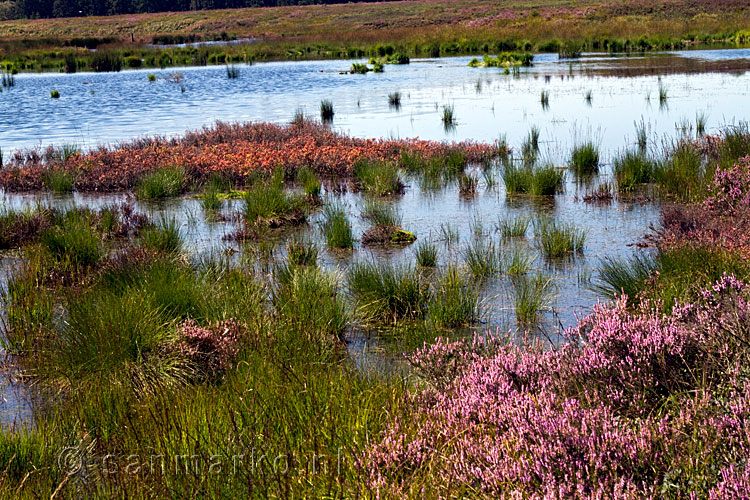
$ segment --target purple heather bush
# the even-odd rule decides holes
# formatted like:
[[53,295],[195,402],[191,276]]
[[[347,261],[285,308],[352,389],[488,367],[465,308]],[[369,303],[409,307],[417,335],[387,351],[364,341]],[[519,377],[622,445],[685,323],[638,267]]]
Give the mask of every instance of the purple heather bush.
[[747,363],[750,352],[750,286],[727,274],[691,303],[679,304],[667,315],[658,305],[646,302],[630,308],[626,296],[608,305],[601,304],[565,334],[567,341],[555,350],[537,343],[521,345],[496,336],[464,342],[439,341],[407,357],[427,386],[411,400],[409,412],[394,420],[383,437],[360,457],[359,464],[377,496],[391,498],[413,493],[414,484],[426,484],[435,491],[421,492],[432,497],[472,496],[498,498],[744,498],[750,495],[748,460],[750,453],[750,374]]

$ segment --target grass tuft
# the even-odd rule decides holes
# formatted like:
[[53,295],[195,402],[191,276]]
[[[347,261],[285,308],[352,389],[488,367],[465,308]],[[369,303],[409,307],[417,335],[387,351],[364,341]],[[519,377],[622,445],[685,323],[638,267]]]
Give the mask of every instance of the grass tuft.
[[537,322],[539,314],[548,304],[551,298],[553,291],[553,284],[550,278],[542,274],[536,274],[532,276],[519,276],[513,280],[515,313],[518,322],[524,325],[532,325]]
[[352,265],[348,272],[348,286],[351,293],[356,302],[357,311],[364,321],[393,323],[406,319],[422,319],[426,312],[430,297],[429,289],[416,268],[407,265],[397,266],[387,263],[364,262]]
[[145,175],[141,179],[136,188],[135,193],[138,198],[148,200],[162,199],[181,195],[185,189],[186,179],[185,170],[181,167],[169,167],[161,168]]
[[534,230],[539,239],[539,245],[546,258],[559,258],[569,254],[583,251],[586,238],[586,233],[571,224],[561,223],[557,222],[552,219],[544,217],[538,217],[534,223]]
[[465,275],[453,264],[442,271],[434,286],[435,290],[428,307],[428,318],[433,325],[442,328],[454,328],[471,325],[479,319],[480,308],[479,289],[470,277]]
[[433,268],[437,266],[438,260],[438,250],[435,244],[427,240],[422,240],[417,245],[414,251],[415,258],[417,266],[425,268]]
[[582,144],[574,146],[571,157],[570,164],[574,172],[578,175],[589,175],[598,173],[600,156],[598,146],[591,141],[587,141]]
[[338,203],[329,203],[324,207],[322,229],[328,247],[332,249],[352,249],[355,242],[351,225],[344,206]]

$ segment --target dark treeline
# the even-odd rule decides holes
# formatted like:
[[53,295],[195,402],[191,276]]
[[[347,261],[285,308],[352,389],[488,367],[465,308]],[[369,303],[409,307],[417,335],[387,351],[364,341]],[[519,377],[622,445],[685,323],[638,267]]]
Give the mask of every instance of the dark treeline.
[[23,18],[71,17],[95,15],[109,15],[174,11],[203,10],[215,9],[293,5],[327,4],[346,3],[353,1],[361,1],[366,2],[375,0],[18,0],[15,6],[16,16]]

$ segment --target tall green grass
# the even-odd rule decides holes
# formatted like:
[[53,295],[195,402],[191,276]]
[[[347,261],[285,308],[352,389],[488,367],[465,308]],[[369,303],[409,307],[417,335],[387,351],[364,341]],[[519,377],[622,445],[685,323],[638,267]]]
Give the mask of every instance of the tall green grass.
[[656,162],[648,157],[643,152],[631,150],[626,150],[625,152],[615,157],[613,164],[613,171],[619,191],[628,192],[634,190],[636,186],[652,182],[653,180],[656,168]]
[[624,294],[631,298],[635,298],[647,286],[646,281],[657,268],[657,262],[654,257],[645,254],[635,254],[630,260],[607,257],[601,260],[598,266],[598,273],[599,283],[592,284],[591,288],[595,291],[606,297],[613,299],[619,295]]
[[575,173],[579,175],[590,175],[598,172],[600,158],[598,146],[592,141],[587,141],[583,143],[575,145],[571,155],[570,166]]
[[182,237],[179,225],[175,217],[162,217],[158,225],[150,226],[143,230],[140,237],[141,245],[147,248],[158,251],[173,253],[177,253],[181,251],[184,245],[183,237]]
[[586,233],[572,224],[558,222],[550,218],[544,217],[539,217],[534,222],[534,229],[539,241],[539,246],[546,258],[557,258],[574,253],[583,251],[586,238]]
[[499,219],[496,227],[499,233],[505,238],[521,238],[525,236],[531,223],[531,217],[524,215],[513,217],[506,216]]
[[553,195],[562,189],[564,177],[564,173],[551,165],[537,166],[507,162],[504,166],[502,174],[506,189],[507,194],[525,194],[542,195],[546,196]]
[[403,189],[403,185],[400,178],[397,165],[389,162],[371,159],[361,159],[353,167],[354,175],[361,189],[367,193],[376,196],[385,196],[399,194]]
[[684,201],[695,201],[701,198],[706,191],[706,171],[701,153],[696,145],[689,141],[681,141],[672,148],[668,158],[657,165],[654,171],[654,179],[664,194],[675,197]]
[[392,226],[397,227],[402,225],[402,217],[397,208],[388,202],[373,198],[366,198],[360,208],[362,217],[366,219],[376,226]]
[[76,265],[86,266],[96,264],[103,258],[105,251],[101,238],[96,232],[88,216],[77,211],[70,211],[63,215],[61,223],[45,231],[40,238],[40,243],[55,259],[68,261]]
[[330,203],[325,206],[323,214],[322,230],[328,247],[332,249],[352,249],[354,245],[354,238],[350,221],[343,205],[336,203]]
[[464,251],[464,260],[469,269],[474,276],[482,278],[487,277],[491,275],[500,273],[502,269],[502,262],[499,250],[495,244],[491,240],[477,239],[473,239]]
[[430,297],[429,288],[416,268],[408,265],[397,266],[389,263],[361,262],[352,265],[348,270],[347,279],[349,290],[356,303],[356,310],[365,321],[392,323],[407,319],[421,319],[425,315]]
[[186,187],[187,179],[183,167],[168,167],[160,168],[143,176],[136,187],[135,192],[137,198],[151,200],[162,199],[181,195]]
[[425,268],[433,268],[437,266],[438,260],[438,250],[435,244],[427,240],[422,240],[415,246],[414,253],[417,266]]
[[73,175],[61,168],[51,168],[44,174],[44,185],[46,189],[59,194],[72,192],[74,184],[74,179]]
[[305,200],[299,195],[288,192],[285,188],[283,171],[278,170],[272,174],[270,179],[256,181],[245,193],[242,210],[245,220],[250,223],[267,222],[277,225],[281,224],[272,221],[280,221],[289,220],[293,222],[304,221],[306,217],[306,209]]
[[553,282],[549,277],[542,274],[536,274],[532,276],[518,276],[513,281],[515,314],[518,322],[524,325],[531,325],[537,322],[540,312],[548,305],[553,293]]
[[442,270],[434,287],[435,291],[429,304],[428,317],[431,323],[442,328],[455,328],[473,324],[478,320],[480,313],[479,289],[470,277],[465,275],[453,264]]
[[319,198],[322,187],[322,183],[316,173],[310,167],[303,167],[298,170],[296,176],[297,182],[301,184],[306,195],[314,199]]

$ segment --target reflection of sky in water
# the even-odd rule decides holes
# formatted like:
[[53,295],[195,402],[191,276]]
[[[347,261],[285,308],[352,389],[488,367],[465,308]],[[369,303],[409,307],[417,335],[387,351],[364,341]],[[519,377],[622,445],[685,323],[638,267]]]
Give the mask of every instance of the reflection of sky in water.
[[[557,55],[539,54],[533,67],[516,79],[495,68],[467,68],[468,57],[413,61],[411,65],[387,66],[384,74],[351,75],[338,73],[349,68],[350,61],[279,62],[243,66],[238,80],[227,80],[225,67],[186,68],[166,71],[149,70],[108,73],[18,75],[15,88],[0,94],[0,146],[5,151],[40,144],[74,142],[90,147],[150,134],[175,134],[220,120],[255,120],[287,122],[298,107],[317,118],[320,99],[332,99],[336,110],[334,128],[361,137],[419,137],[429,139],[469,139],[489,141],[505,135],[511,144],[518,145],[533,124],[539,126],[551,160],[562,161],[575,137],[592,136],[601,141],[606,157],[633,139],[635,121],[646,120],[654,137],[675,134],[675,123],[685,120],[694,122],[697,111],[707,113],[709,131],[750,115],[750,78],[743,72],[750,67],[749,50],[720,50],[628,57],[593,55],[574,61],[558,61]],[[441,118],[443,104],[454,104],[458,125],[452,133],[444,131]],[[184,94],[178,85],[164,80],[148,83],[147,72],[163,76],[173,71],[184,73]],[[664,73],[662,80],[669,96],[666,108],[658,105],[658,76],[650,72]],[[387,95],[395,91],[402,92],[401,110],[389,108]],[[549,110],[543,110],[539,99],[543,88],[551,93]],[[60,100],[49,99],[51,89],[60,90]],[[670,74],[674,71],[712,71],[708,73]],[[590,89],[593,97],[590,107],[583,98]],[[643,75],[628,78],[613,76],[618,74]]]

